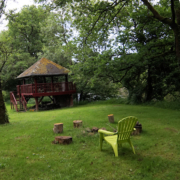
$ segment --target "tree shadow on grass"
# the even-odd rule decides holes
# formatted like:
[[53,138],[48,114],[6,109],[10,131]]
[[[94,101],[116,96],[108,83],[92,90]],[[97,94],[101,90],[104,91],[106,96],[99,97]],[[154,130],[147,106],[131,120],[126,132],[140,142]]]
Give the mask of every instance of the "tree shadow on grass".
[[[179,172],[180,162],[175,160],[165,158],[155,154],[148,155],[142,155],[139,153],[134,155],[131,149],[132,148],[124,147],[119,147],[118,152],[119,154],[120,155],[113,160],[120,163],[126,163],[132,167],[132,169],[128,170],[128,175],[130,180],[131,178],[138,179],[149,179],[147,180],[154,179],[160,179],[158,180],[165,179],[178,179],[180,174]],[[107,148],[103,150],[104,154],[105,155],[110,154],[114,154],[113,150],[106,147]]]

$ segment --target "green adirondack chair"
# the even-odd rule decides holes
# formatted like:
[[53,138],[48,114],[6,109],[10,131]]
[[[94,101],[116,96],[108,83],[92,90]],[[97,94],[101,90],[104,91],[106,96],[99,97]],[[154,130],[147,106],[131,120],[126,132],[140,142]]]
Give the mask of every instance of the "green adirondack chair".
[[[122,143],[126,142],[129,143],[132,149],[134,154],[135,154],[135,152],[134,148],[130,139],[130,136],[134,129],[134,127],[136,123],[138,120],[136,117],[130,116],[125,118],[124,118],[118,122],[118,127],[117,132],[112,132],[104,130],[101,130],[101,129],[98,131],[100,136],[100,150],[102,150],[103,141],[105,140],[106,141],[111,145],[114,151],[115,155],[115,157],[118,157],[118,145],[122,146]],[[106,135],[108,136],[103,136]]]

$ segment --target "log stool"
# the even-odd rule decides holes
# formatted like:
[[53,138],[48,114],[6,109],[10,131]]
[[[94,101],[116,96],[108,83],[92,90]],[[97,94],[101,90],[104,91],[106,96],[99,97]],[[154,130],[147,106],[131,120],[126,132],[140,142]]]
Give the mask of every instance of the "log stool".
[[115,115],[111,114],[107,116],[109,117],[108,118],[110,123],[114,123],[114,116]]
[[74,128],[78,128],[78,127],[82,126],[82,120],[77,120],[73,121],[73,124]]
[[97,127],[93,127],[91,131],[92,132],[98,132],[99,129]]
[[64,144],[68,144],[72,143],[72,137],[70,136],[56,136],[55,139],[55,143]]
[[56,123],[55,125],[54,123],[54,128],[53,129],[54,133],[62,133],[63,131],[63,123]]
[[136,130],[133,131],[131,135],[139,135],[142,131],[142,126],[138,121],[135,126]]

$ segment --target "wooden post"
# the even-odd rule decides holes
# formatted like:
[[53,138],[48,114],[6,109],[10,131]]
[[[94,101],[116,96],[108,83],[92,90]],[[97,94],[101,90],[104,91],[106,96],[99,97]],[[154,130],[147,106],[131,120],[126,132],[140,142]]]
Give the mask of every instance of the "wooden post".
[[22,92],[25,92],[21,90],[22,88],[23,87],[19,85],[18,88],[19,95],[21,95]]
[[45,96],[42,96],[39,101],[38,104],[40,104],[44,97]]
[[35,89],[35,93],[37,93],[37,81],[36,77],[34,77]]
[[43,83],[46,83],[46,79],[44,75],[43,78]]
[[70,102],[69,106],[72,107],[73,105],[73,95],[70,95]]
[[65,75],[65,82],[68,82],[68,75]]
[[55,125],[54,123],[54,128],[53,129],[54,133],[62,133],[63,131],[63,123],[56,123]]
[[44,88],[44,92],[46,92],[46,84],[45,86],[46,82],[46,79],[44,75],[43,78]]
[[53,81],[53,76],[51,76],[51,91],[54,92]]
[[74,128],[78,128],[78,127],[82,126],[82,120],[76,120],[74,121],[73,122]]
[[68,84],[69,86],[68,81],[68,75],[65,75],[65,91],[69,91],[69,89]]
[[36,107],[36,111],[38,111],[38,105],[39,105],[38,101],[38,97],[35,97]]
[[109,117],[108,118],[110,123],[114,123],[114,116],[115,115],[111,114],[107,116]]

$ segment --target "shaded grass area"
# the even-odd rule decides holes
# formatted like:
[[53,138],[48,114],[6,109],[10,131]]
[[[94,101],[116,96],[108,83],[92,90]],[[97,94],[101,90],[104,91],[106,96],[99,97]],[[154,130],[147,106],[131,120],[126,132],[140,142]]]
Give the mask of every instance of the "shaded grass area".
[[[77,179],[83,180],[102,179],[106,180],[121,179],[173,179],[180,179],[180,137],[180,112],[172,110],[162,109],[154,107],[129,105],[111,104],[91,104],[87,105],[48,111],[36,112],[25,112],[18,113],[11,110],[9,105],[7,105],[11,123],[7,125],[0,125],[0,179],[5,180],[15,180],[13,179],[22,180],[26,179],[33,180],[39,179],[48,180],[60,179],[67,180]],[[99,128],[104,127],[108,130],[113,131],[109,126],[107,114],[114,114],[115,119],[115,123],[110,125],[115,129],[119,120],[127,116],[136,116],[143,127],[143,131],[141,135],[132,137],[132,142],[135,147],[136,155],[134,155],[129,145],[125,144],[119,150],[119,157],[115,158],[111,147],[106,143],[103,144],[103,151],[99,151],[99,138],[98,134],[93,134],[84,133],[85,128],[95,126]],[[52,131],[53,123],[64,122],[64,132],[58,135],[72,136],[74,142],[69,145],[55,145],[51,143],[57,135]],[[73,129],[73,120],[83,119],[83,127],[78,129]]]
[[118,104],[135,105],[148,106],[161,108],[166,109],[178,110],[179,112],[180,108],[180,103],[179,99],[170,101],[165,100],[161,101],[156,100],[155,102],[155,100],[150,102],[146,102],[139,104],[134,103],[129,101],[128,100],[127,98],[123,98],[119,97],[120,98],[111,98],[107,100],[91,101],[92,102],[87,101],[75,102],[75,106],[91,104]]

